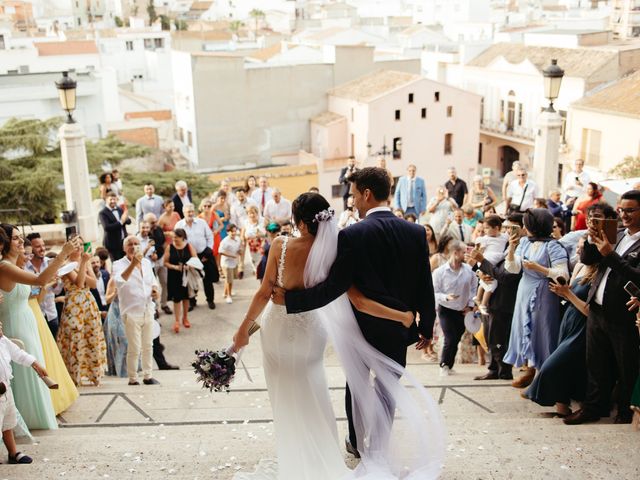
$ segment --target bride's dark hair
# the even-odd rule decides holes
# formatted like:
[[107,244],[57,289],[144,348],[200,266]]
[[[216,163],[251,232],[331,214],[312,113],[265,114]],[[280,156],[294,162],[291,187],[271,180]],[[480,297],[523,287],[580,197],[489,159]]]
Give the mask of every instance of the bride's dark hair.
[[315,236],[318,230],[319,223],[315,219],[316,214],[331,207],[326,199],[321,195],[313,192],[305,192],[297,197],[292,204],[292,212],[295,224],[301,222],[305,224],[310,234]]

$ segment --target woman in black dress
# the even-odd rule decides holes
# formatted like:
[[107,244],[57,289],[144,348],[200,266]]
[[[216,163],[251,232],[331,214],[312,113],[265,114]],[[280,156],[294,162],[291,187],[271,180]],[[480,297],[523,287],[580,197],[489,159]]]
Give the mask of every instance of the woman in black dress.
[[190,328],[190,324],[188,319],[189,301],[188,287],[183,284],[183,276],[187,268],[186,264],[195,254],[192,246],[187,243],[187,235],[185,230],[179,228],[174,230],[173,244],[165,251],[163,262],[168,271],[167,280],[168,300],[174,302],[174,308],[175,322],[173,327],[174,333],[179,333],[180,325],[180,319],[182,319],[182,323],[185,328]]

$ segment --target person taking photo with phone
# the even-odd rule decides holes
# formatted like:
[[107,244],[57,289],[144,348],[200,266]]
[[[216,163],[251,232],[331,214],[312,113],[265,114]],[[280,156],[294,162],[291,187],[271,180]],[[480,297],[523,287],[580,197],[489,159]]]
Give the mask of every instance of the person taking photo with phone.
[[[613,387],[617,384],[617,412],[614,423],[632,423],[630,400],[639,369],[639,351],[640,341],[633,314],[626,306],[630,296],[623,288],[630,281],[640,285],[640,190],[631,190],[622,195],[617,211],[624,229],[619,231],[616,245],[610,242],[602,229],[597,228],[593,221],[588,221],[589,235],[581,256],[581,262],[587,265],[597,265],[597,271],[587,297],[589,312],[587,319],[587,361],[588,383],[586,397],[581,409],[563,420],[567,424],[572,425],[595,421],[610,414]],[[604,208],[604,219],[612,217],[611,208]]]
[[440,376],[447,376],[451,374],[460,340],[465,331],[464,316],[473,309],[474,305],[473,299],[476,293],[477,285],[477,279],[470,266],[464,262],[466,246],[462,241],[454,240],[449,244],[449,261],[432,272],[433,283],[436,302],[438,306],[438,315],[444,336],[444,345],[440,361]]

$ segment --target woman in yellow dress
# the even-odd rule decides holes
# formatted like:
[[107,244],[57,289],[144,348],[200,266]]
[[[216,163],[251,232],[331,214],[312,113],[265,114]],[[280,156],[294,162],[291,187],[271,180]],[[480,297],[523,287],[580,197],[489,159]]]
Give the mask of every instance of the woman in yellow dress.
[[29,305],[35,316],[44,356],[45,367],[50,377],[58,383],[59,389],[49,389],[55,414],[58,415],[68,409],[75,401],[78,397],[79,393],[68,372],[61,355],[55,340],[45,320],[36,298],[29,299]]
[[[55,414],[58,415],[69,408],[75,401],[78,397],[79,393],[70,376],[67,370],[54,338],[49,328],[39,305],[42,300],[47,289],[52,284],[48,284],[34,291],[32,286],[32,293],[38,293],[38,295],[30,297],[28,303],[35,317],[40,340],[43,352],[45,367],[50,377],[58,383],[59,389],[49,389],[50,394]],[[24,263],[32,257],[31,246],[25,245],[25,256],[18,261],[18,266],[23,269]],[[56,279],[53,283],[57,283]]]

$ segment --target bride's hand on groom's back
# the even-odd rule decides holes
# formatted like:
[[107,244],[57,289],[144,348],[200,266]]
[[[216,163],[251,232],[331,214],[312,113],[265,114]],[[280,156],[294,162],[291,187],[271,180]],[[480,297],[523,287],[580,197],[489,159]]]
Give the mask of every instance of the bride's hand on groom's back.
[[283,288],[276,286],[275,286],[272,291],[271,300],[276,304],[281,305],[285,305],[285,296],[286,290]]

